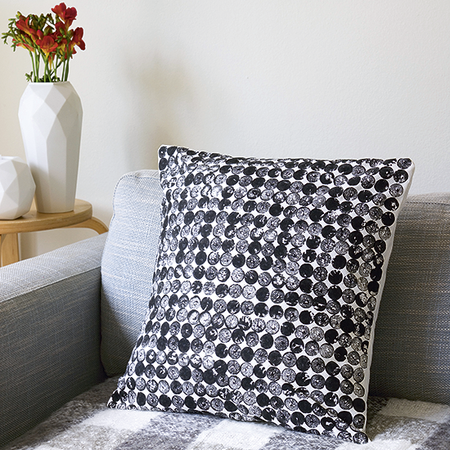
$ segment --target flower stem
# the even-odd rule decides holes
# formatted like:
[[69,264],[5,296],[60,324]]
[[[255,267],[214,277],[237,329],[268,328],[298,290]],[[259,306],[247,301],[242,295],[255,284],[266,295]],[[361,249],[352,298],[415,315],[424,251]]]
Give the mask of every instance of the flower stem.
[[67,81],[68,80],[69,70],[69,59],[67,59],[65,63],[64,72],[64,81]]
[[39,80],[40,62],[40,56],[38,52],[36,50],[35,55],[34,74],[34,82],[38,82]]
[[[35,72],[35,64],[33,52],[29,51],[29,54],[31,58],[32,66],[32,73],[30,75],[34,76]],[[31,80],[34,81],[34,80],[35,79]]]

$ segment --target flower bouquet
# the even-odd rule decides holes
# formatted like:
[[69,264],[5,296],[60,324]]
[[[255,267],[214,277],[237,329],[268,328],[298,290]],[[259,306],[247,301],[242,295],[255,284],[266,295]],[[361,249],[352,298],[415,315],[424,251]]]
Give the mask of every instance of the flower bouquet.
[[68,80],[70,59],[76,52],[75,47],[79,47],[82,51],[86,48],[83,39],[83,28],[70,28],[77,15],[77,10],[73,7],[67,8],[64,2],[51,9],[54,14],[39,15],[31,14],[25,16],[18,12],[15,18],[10,19],[8,32],[2,34],[3,42],[8,44],[8,37],[12,40],[11,45],[14,51],[18,46],[27,49],[31,57],[32,65],[32,72],[26,75],[27,80],[31,82],[55,82]]

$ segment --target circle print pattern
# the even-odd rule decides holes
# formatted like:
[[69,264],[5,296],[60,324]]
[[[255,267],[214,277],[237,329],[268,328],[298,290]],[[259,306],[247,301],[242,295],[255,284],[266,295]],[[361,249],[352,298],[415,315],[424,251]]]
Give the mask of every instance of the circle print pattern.
[[159,152],[159,165],[163,194],[161,239],[147,315],[127,368],[109,402],[110,407],[205,412],[238,420],[261,420],[281,425],[294,430],[334,436],[357,443],[368,442],[365,432],[371,340],[399,209],[405,198],[414,170],[410,159],[391,159],[334,160],[237,158],[174,147],[162,147]]

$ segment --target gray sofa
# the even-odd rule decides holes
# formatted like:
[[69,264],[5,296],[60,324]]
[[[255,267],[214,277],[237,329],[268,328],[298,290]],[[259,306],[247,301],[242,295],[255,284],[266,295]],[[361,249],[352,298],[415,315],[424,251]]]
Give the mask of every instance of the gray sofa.
[[450,366],[450,194],[411,195],[400,217],[377,326],[371,373],[371,385],[367,432],[373,443],[357,446],[336,439],[300,433],[261,423],[243,423],[206,415],[112,410],[106,408],[106,404],[126,366],[145,313],[160,229],[159,211],[161,196],[157,172],[147,170],[124,175],[118,183],[114,196],[114,214],[108,235],[101,235],[13,265],[0,269],[0,446],[10,449],[29,448],[52,449],[67,448],[242,449],[305,449],[315,450],[367,448],[374,449],[450,449]]

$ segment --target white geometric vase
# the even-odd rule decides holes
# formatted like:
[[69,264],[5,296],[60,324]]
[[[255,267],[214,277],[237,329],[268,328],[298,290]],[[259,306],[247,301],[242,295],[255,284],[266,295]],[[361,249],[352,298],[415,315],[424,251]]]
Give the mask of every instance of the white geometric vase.
[[83,113],[80,98],[70,82],[39,82],[28,84],[21,98],[19,108],[19,119],[26,157],[36,184],[36,209],[42,213],[58,213],[72,211],[74,207],[78,170],[82,120]]
[[28,165],[19,157],[12,157],[0,156],[0,220],[10,220],[15,219],[25,214],[30,210],[35,192],[35,184]]

